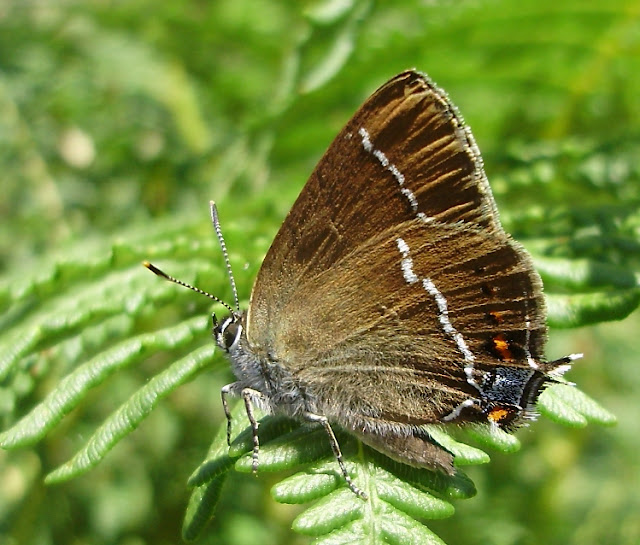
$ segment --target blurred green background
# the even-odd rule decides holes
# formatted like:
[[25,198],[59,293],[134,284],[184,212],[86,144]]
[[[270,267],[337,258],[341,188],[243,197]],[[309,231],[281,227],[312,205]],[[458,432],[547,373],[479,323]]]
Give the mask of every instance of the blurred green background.
[[[368,94],[402,69],[417,67],[446,89],[475,133],[506,229],[527,246],[541,266],[548,292],[560,296],[605,289],[630,297],[629,312],[637,304],[640,237],[640,7],[637,0],[374,2],[351,0],[316,2],[236,0],[148,1],[0,0],[0,267],[1,331],[20,325],[26,332],[40,310],[64,296],[72,306],[84,284],[109,282],[130,295],[121,311],[110,316],[84,315],[59,338],[43,335],[17,372],[0,383],[0,422],[4,430],[38,401],[70,370],[121,338],[211,312],[208,302],[177,290],[156,305],[142,304],[132,286],[159,282],[137,263],[151,257],[170,272],[229,300],[230,292],[208,219],[208,200],[217,202],[242,300],[246,305],[252,280],[280,223],[329,142]],[[518,435],[525,445],[517,455],[494,454],[490,465],[469,468],[479,495],[457,504],[454,518],[428,524],[449,544],[640,544],[640,473],[638,313],[624,321],[550,332],[549,357],[584,351],[569,378],[619,417],[617,428],[566,429],[543,419]],[[91,473],[56,487],[43,486],[44,475],[69,458],[107,415],[153,375],[183,353],[159,352],[97,387],[54,431],[31,449],[0,451],[0,544],[177,544],[189,491],[185,482],[223,420],[218,391],[231,377],[223,357],[217,356],[211,370],[173,393]],[[309,542],[288,529],[299,508],[275,503],[267,490],[279,477],[261,474],[258,478],[234,475],[226,484],[215,520],[201,541],[237,545]],[[564,278],[572,278],[572,263],[602,263],[612,275],[575,286],[545,276],[544,265],[552,258],[566,259]],[[1,347],[8,354],[15,346],[9,335]],[[211,343],[207,331],[194,344]]]

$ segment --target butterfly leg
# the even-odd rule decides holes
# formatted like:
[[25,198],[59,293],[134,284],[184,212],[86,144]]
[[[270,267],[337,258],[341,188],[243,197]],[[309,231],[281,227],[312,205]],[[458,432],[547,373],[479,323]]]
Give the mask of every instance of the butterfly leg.
[[365,500],[368,498],[367,494],[355,485],[347,471],[337,439],[327,418],[324,416],[311,413],[305,413],[304,418],[310,422],[321,424],[325,430],[328,436],[330,445],[332,449],[335,458],[338,463],[343,476],[350,490],[355,494]]
[[257,400],[262,400],[266,399],[262,393],[256,390],[249,388],[244,388],[241,393],[245,406],[246,414],[252,428],[253,447],[252,458],[252,471],[255,475],[258,471],[259,459],[259,442],[258,431],[259,423],[254,414],[254,402]]
[[245,407],[245,410],[252,429],[253,446],[252,461],[252,470],[255,475],[258,469],[259,444],[258,431],[259,423],[255,416],[253,406],[256,401],[264,401],[266,404],[266,397],[259,391],[249,388],[244,388],[238,392],[241,383],[235,382],[224,386],[221,390],[221,395],[223,408],[227,421],[227,443],[230,447],[231,441],[231,414],[227,400],[228,396],[242,396]]
[[231,413],[228,404],[227,398],[229,395],[234,396],[238,395],[237,391],[237,387],[238,383],[232,383],[226,385],[222,387],[221,392],[221,397],[223,409],[227,420],[227,428],[226,433],[227,441],[227,445],[230,446],[231,442]]

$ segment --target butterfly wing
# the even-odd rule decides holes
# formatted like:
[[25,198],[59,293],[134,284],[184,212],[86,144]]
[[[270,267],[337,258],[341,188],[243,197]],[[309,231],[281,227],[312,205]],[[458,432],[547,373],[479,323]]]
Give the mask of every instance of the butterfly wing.
[[[410,70],[392,79],[369,98],[339,134],[314,171],[273,242],[254,285],[247,320],[247,339],[253,350],[282,365],[307,394],[311,405],[320,413],[354,431],[366,430],[374,447],[397,452],[399,443],[414,451],[401,459],[418,461],[423,438],[411,447],[404,429],[440,420],[466,399],[478,394],[472,383],[483,381],[484,370],[508,360],[510,365],[524,367],[541,357],[546,332],[541,283],[526,253],[503,232],[473,137],[444,93],[422,75]],[[432,464],[450,470],[450,458]]]

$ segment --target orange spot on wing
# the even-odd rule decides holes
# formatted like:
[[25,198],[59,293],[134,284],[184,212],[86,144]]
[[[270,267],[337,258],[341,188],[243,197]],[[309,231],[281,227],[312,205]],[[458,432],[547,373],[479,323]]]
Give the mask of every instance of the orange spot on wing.
[[499,311],[491,311],[487,314],[491,317],[495,324],[501,324],[504,320],[503,313]]
[[503,333],[501,333],[494,336],[492,340],[494,352],[498,355],[498,357],[504,361],[513,361],[513,355],[509,347],[509,342]]
[[488,416],[488,420],[495,423],[499,423],[503,420],[510,416],[510,411],[506,409],[502,408],[494,408],[489,412]]

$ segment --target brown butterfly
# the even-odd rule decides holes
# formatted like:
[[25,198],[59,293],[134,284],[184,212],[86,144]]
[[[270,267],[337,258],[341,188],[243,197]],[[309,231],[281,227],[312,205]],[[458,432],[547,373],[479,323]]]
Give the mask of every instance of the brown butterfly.
[[[527,252],[503,231],[474,137],[445,93],[420,72],[405,71],[387,82],[362,105],[329,147],[286,218],[266,256],[256,280],[247,312],[226,305],[231,315],[214,325],[215,340],[228,354],[237,381],[222,388],[223,404],[228,418],[227,394],[243,397],[254,434],[254,469],[257,469],[259,443],[253,406],[324,426],[348,487],[360,496],[367,497],[349,478],[332,426],[336,424],[376,450],[409,465],[454,473],[454,456],[430,437],[423,424],[482,422],[508,430],[535,416],[535,404],[544,386],[558,379],[580,354],[545,363],[546,315],[542,284]],[[229,266],[214,203],[211,216]],[[145,263],[154,273],[181,284],[152,265]]]

